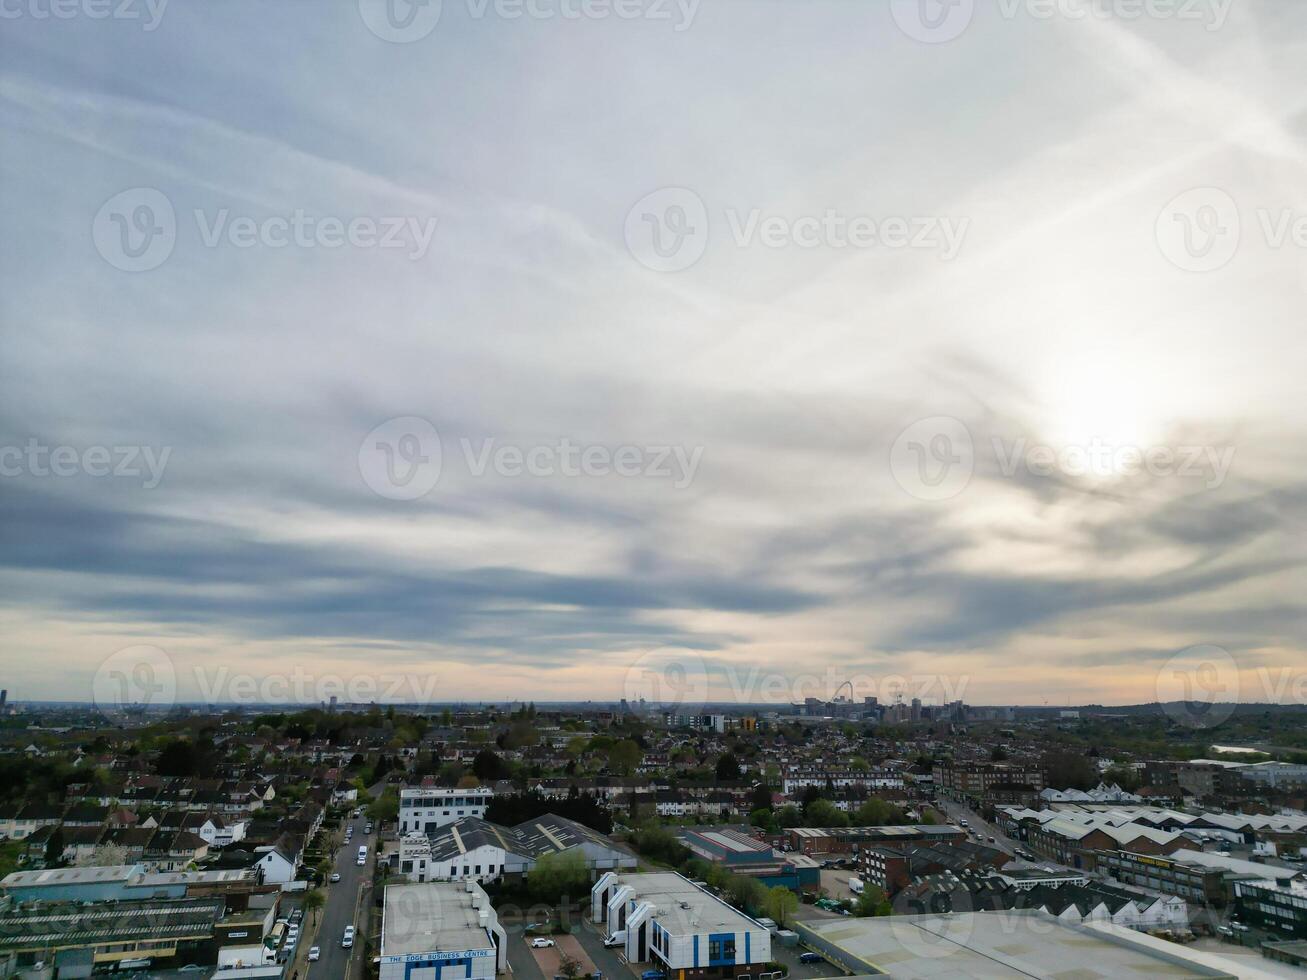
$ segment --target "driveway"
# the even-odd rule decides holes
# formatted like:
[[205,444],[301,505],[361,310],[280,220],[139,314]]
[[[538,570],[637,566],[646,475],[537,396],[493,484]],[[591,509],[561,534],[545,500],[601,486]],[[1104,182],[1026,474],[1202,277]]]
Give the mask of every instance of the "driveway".
[[515,980],[544,980],[544,975],[526,943],[521,925],[506,927],[507,941],[507,955],[509,966]]
[[602,926],[597,926],[587,919],[573,935],[579,941],[598,971],[602,972],[607,980],[624,980],[631,977],[638,977],[643,970],[640,964],[627,964],[621,947],[605,948],[602,943],[603,936],[607,934]]

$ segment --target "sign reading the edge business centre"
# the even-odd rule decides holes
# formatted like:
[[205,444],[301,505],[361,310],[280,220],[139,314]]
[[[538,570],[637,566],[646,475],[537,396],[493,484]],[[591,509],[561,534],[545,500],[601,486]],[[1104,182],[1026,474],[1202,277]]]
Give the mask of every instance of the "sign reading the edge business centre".
[[495,952],[491,949],[481,949],[477,950],[440,952],[432,952],[385,956],[381,957],[381,962],[433,962],[491,956]]

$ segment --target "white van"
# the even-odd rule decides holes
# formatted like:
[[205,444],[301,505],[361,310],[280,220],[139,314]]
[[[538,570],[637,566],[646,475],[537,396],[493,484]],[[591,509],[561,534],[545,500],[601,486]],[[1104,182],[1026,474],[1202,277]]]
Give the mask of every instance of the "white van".
[[366,864],[368,852],[368,849],[366,845],[361,845],[358,850],[356,865],[362,866]]

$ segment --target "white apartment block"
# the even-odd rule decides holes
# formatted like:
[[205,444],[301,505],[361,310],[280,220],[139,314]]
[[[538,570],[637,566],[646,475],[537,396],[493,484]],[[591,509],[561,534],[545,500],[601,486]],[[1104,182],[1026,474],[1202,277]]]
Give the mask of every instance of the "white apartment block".
[[399,833],[429,833],[468,816],[483,817],[494,795],[493,790],[487,787],[459,789],[442,788],[420,789],[403,789],[400,794]]

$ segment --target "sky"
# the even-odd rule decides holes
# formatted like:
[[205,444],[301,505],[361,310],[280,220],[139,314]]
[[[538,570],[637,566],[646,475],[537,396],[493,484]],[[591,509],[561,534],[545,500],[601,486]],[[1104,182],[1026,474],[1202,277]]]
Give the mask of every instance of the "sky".
[[10,699],[402,700],[610,699],[787,701],[835,694],[979,703],[1139,703],[1193,689],[1216,700],[1302,700],[1307,672],[1303,298],[1307,264],[1307,6],[1266,0],[927,1],[669,0],[284,0],[4,0],[0,20],[0,664]]

